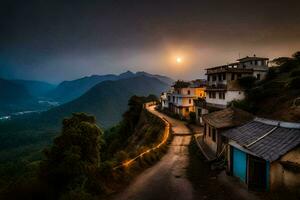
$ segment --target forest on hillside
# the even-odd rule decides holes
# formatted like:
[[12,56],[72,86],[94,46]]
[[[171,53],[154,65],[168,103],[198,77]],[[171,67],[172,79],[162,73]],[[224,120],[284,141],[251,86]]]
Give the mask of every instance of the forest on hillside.
[[161,150],[157,150],[150,155],[144,157],[131,169],[122,168],[116,171],[112,168],[129,158],[135,156],[142,151],[153,146],[161,140],[164,127],[164,123],[158,118],[143,108],[143,103],[156,100],[155,96],[151,95],[147,97],[132,96],[128,103],[129,109],[123,115],[122,121],[116,126],[104,132],[97,124],[95,117],[82,113],[76,113],[62,121],[62,128],[60,133],[53,141],[53,143],[43,150],[43,156],[39,159],[32,162],[23,163],[23,166],[11,163],[1,164],[0,173],[1,186],[0,193],[0,197],[4,199],[91,199],[113,193],[118,187],[122,187],[135,173],[159,159],[162,154]]

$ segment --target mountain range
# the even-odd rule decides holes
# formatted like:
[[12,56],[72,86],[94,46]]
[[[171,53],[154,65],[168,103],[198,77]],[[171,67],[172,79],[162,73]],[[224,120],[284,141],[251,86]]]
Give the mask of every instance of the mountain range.
[[169,85],[153,77],[147,76],[143,74],[139,74],[130,78],[126,78],[113,81],[106,81],[99,83],[93,87],[84,94],[78,98],[70,102],[63,104],[48,111],[43,113],[41,118],[48,121],[52,120],[56,122],[60,122],[63,117],[71,115],[74,112],[84,112],[95,115],[100,125],[106,128],[111,126],[115,124],[121,120],[122,113],[124,113],[127,109],[127,104],[130,97],[134,95],[145,96],[150,94],[159,95],[163,91],[169,87]]
[[165,76],[157,75],[150,74],[145,72],[138,72],[134,73],[130,71],[128,71],[117,75],[112,74],[104,75],[93,75],[70,81],[64,81],[58,85],[55,89],[48,93],[47,97],[59,102],[64,103],[71,101],[82,95],[90,89],[97,84],[108,80],[112,81],[131,78],[141,76],[146,76],[155,78],[169,85],[171,85],[174,81],[171,79]]

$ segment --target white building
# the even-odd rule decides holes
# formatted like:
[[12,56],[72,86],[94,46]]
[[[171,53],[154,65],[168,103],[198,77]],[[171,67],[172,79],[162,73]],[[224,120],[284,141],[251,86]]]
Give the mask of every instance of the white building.
[[268,71],[268,58],[255,57],[255,55],[252,57],[247,57],[237,60],[237,62],[225,65],[210,68],[206,69],[207,80],[206,95],[207,93],[206,102],[206,106],[215,109],[223,109],[227,107],[228,103],[234,100],[241,100],[245,98],[244,89],[240,87],[238,83],[238,79],[247,76],[254,76],[257,80],[261,80],[265,78]]
[[196,80],[191,82],[177,81],[169,92],[162,93],[161,98],[161,105],[162,109],[167,109],[171,112],[185,118],[189,118],[189,116],[190,112],[194,112],[194,100],[200,98],[205,98],[205,82],[202,81],[204,80]]

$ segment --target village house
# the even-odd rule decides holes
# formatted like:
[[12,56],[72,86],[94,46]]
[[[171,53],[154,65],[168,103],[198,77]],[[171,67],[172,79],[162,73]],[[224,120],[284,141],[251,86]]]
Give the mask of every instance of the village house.
[[201,148],[207,156],[207,160],[212,160],[218,157],[223,153],[225,154],[225,150],[226,145],[224,137],[222,136],[222,132],[231,128],[244,124],[249,121],[253,119],[253,116],[249,113],[244,111],[237,108],[230,107],[223,110],[218,111],[207,114],[203,116],[204,129],[203,137],[198,138],[199,144],[203,147]]
[[247,185],[249,189],[268,190],[273,190],[280,188],[294,189],[300,186],[300,123],[290,123],[265,119],[259,118],[255,118],[255,119],[241,126],[228,130],[222,134],[227,140],[227,169],[228,173],[238,178]]
[[195,112],[194,105],[194,99],[203,98],[205,98],[205,82],[202,80],[196,80],[188,82],[181,81],[177,81],[168,92],[162,94],[160,100],[162,109],[168,110],[168,111],[172,113],[177,114],[181,117],[188,119],[191,112]]
[[268,71],[268,58],[256,57],[255,55],[252,57],[248,57],[242,58],[237,60],[237,62],[215,67],[209,68],[206,69],[207,80],[207,84],[206,91],[207,95],[205,108],[202,109],[212,110],[212,111],[226,108],[231,101],[236,100],[241,100],[245,98],[244,89],[238,84],[238,79],[248,76],[253,76],[258,80],[262,80],[265,78]]
[[197,98],[199,99],[194,99],[194,107],[196,108],[194,108],[196,116],[196,124],[201,125],[203,125],[203,120],[202,116],[206,114],[208,114],[208,110],[206,109],[204,109],[206,104],[206,102],[205,98]]

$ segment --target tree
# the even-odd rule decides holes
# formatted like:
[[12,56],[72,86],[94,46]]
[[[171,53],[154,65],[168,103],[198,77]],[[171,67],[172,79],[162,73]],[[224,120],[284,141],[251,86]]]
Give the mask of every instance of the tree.
[[243,77],[239,79],[238,80],[239,84],[245,89],[247,89],[247,90],[252,88],[254,86],[256,79],[254,76],[245,76],[247,77]]
[[44,151],[46,158],[40,165],[40,175],[41,179],[49,183],[58,194],[67,188],[77,187],[79,185],[84,185],[87,181],[92,172],[99,168],[100,164],[100,149],[102,142],[102,132],[96,124],[95,117],[87,115],[83,113],[78,113],[69,118],[63,120],[63,126],[61,134],[56,138],[54,139],[54,143],[51,148]]
[[191,83],[187,82],[181,80],[177,80],[174,84],[174,88],[185,88],[189,86],[190,84]]

